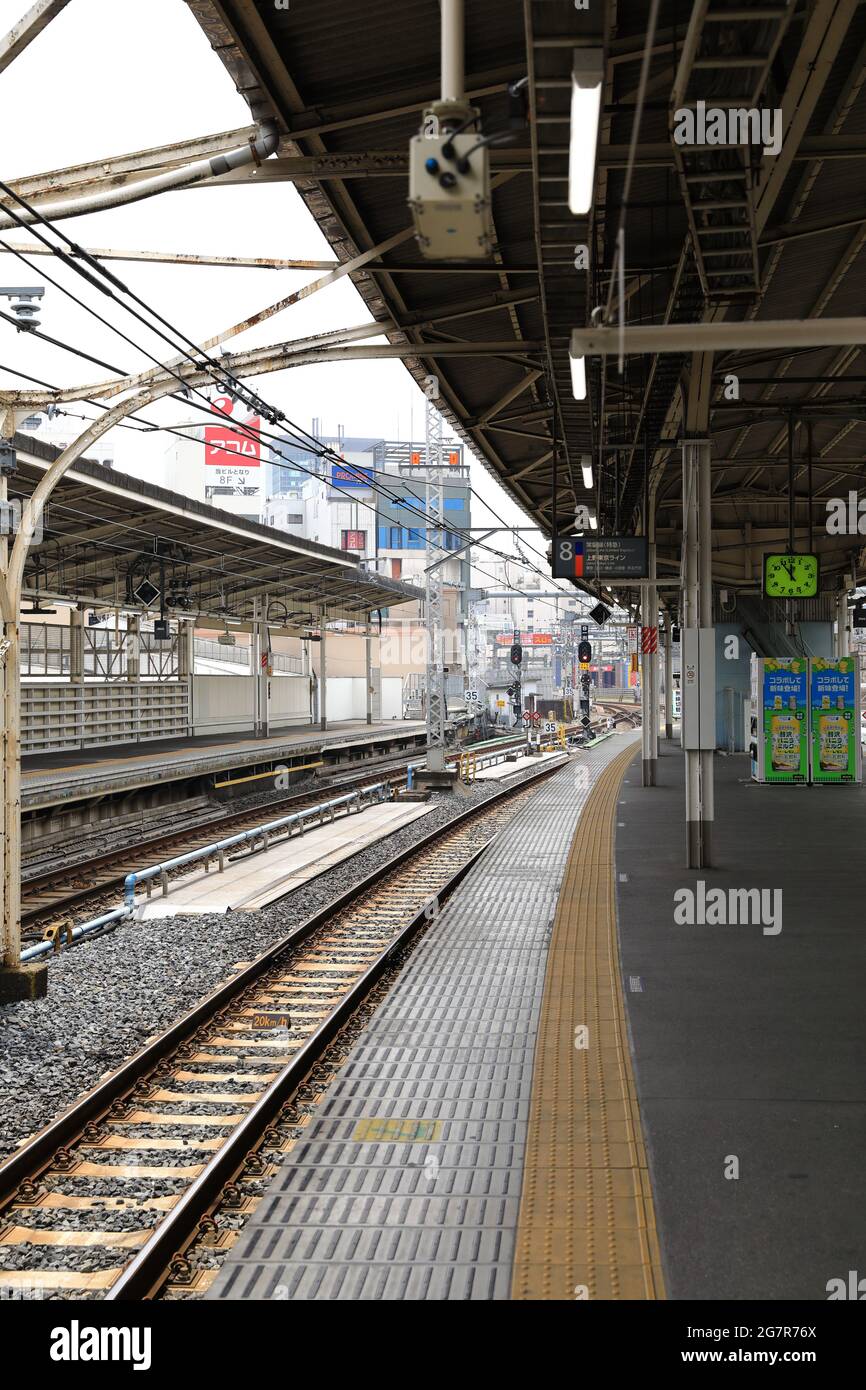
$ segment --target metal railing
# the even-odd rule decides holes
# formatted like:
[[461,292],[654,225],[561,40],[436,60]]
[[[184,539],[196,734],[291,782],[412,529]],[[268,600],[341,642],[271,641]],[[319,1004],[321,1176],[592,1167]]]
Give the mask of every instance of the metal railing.
[[332,823],[339,808],[345,807],[346,812],[362,809],[363,805],[382,801],[390,798],[390,783],[380,783],[363,788],[216,842],[147,869],[130,873],[124,881],[124,905],[131,910],[135,905],[135,889],[142,884],[147,883],[147,897],[151,897],[153,881],[159,878],[163,896],[168,894],[168,875],[173,869],[204,861],[206,873],[215,860],[218,865],[218,872],[223,872],[226,866],[226,855],[229,850],[247,846],[251,853],[269,850],[273,839],[285,830],[285,838],[290,838],[296,831],[302,834],[307,827],[306,822],[315,818],[323,825],[326,814]]
[[138,884],[146,883],[148,899],[153,881],[159,878],[163,896],[168,894],[168,875],[174,869],[198,862],[204,862],[206,873],[215,859],[221,873],[226,866],[226,851],[248,845],[250,853],[267,850],[283,830],[289,839],[295,831],[302,834],[307,827],[306,822],[318,816],[318,825],[323,825],[326,815],[332,823],[338,809],[345,808],[346,813],[390,799],[391,788],[389,783],[378,783],[270,822],[146,869],[130,873],[124,881],[124,905],[76,927],[52,928],[44,940],[25,949],[21,955],[22,961],[27,962],[58,951],[64,943],[68,946],[86,937],[112,929],[135,914],[138,905],[135,898],[135,891]]

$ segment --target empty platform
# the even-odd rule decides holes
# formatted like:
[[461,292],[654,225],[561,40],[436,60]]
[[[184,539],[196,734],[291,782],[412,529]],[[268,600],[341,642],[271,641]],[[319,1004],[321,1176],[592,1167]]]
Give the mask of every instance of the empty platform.
[[65,804],[80,799],[133,790],[173,780],[216,775],[225,771],[307,755],[312,759],[334,760],[356,748],[360,756],[374,758],[405,747],[411,751],[425,746],[425,725],[419,722],[394,720],[372,725],[354,721],[339,724],[323,733],[317,728],[288,729],[267,737],[204,735],[193,738],[161,740],[146,744],[111,744],[83,749],[30,755],[22,758],[22,810],[28,811]]
[[635,745],[632,735],[609,739],[597,752],[578,755],[545,783],[499,835],[450,898],[388,997],[352,1048],[337,1078],[238,1240],[208,1296],[219,1299],[264,1299],[280,1286],[296,1299],[506,1299],[510,1296],[531,1101],[534,1053],[557,901],[577,824],[597,780]]
[[[669,1298],[682,1299],[826,1299],[828,1280],[866,1273],[866,1087],[864,1083],[866,943],[862,920],[862,833],[866,818],[866,789],[861,786],[792,787],[752,783],[747,756],[715,757],[715,843],[712,869],[685,870],[684,763],[679,749],[663,742],[656,789],[642,791],[637,761],[621,794],[617,840],[620,939],[641,1112],[649,1153]],[[696,915],[703,895],[698,882],[726,891],[765,889],[761,921],[687,925],[674,921],[675,905],[685,914],[684,888],[695,893]]]

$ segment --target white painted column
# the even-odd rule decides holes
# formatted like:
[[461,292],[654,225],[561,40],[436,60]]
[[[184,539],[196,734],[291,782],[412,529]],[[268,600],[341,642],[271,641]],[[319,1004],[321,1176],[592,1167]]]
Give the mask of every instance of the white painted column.
[[327,731],[327,609],[323,608],[321,616],[320,670],[319,687],[319,727],[322,732]]
[[[684,553],[683,629],[713,628],[711,567],[711,445],[709,439],[684,439],[683,444],[683,546]],[[690,868],[710,867],[711,862],[714,813],[713,750],[685,748],[686,827],[687,831],[687,863]],[[685,705],[687,690],[684,652],[682,677],[683,725],[685,730]]]

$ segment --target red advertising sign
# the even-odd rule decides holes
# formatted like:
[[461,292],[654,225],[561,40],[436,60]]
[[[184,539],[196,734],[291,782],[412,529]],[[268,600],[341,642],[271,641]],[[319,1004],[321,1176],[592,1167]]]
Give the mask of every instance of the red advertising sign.
[[[232,429],[229,422],[205,426],[204,436],[206,465],[217,466],[224,468],[241,468],[259,467],[261,462],[261,442],[259,434],[262,419],[258,416],[252,416],[244,424],[243,431]],[[225,415],[230,415],[234,404],[227,398],[222,397],[213,402],[215,411]]]
[[361,530],[344,530],[342,533],[342,549],[350,551],[364,551],[366,542],[366,533]]
[[[535,633],[525,632],[520,634],[520,644],[524,646],[552,646],[553,638],[551,633]],[[497,645],[512,645],[514,638],[513,633],[501,633],[496,636]]]

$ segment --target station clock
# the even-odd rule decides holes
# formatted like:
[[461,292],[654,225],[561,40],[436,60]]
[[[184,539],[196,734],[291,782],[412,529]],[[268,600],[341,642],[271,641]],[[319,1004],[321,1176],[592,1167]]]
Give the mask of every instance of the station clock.
[[814,553],[764,553],[764,592],[767,597],[786,598],[811,598],[818,595],[820,582],[820,571],[819,556]]

